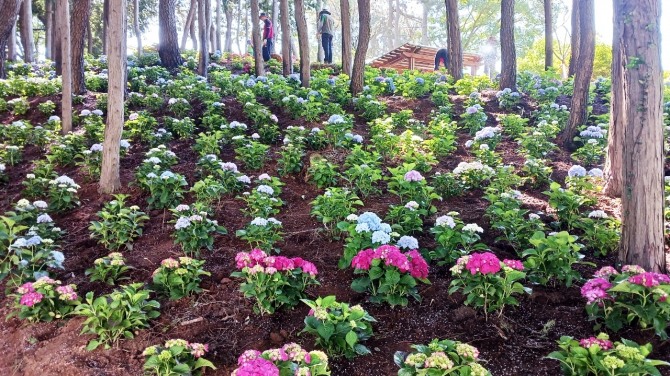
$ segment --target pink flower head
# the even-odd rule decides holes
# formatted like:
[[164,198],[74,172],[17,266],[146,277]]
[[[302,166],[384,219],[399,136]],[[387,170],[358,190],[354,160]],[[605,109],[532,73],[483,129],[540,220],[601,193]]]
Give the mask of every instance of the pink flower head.
[[240,367],[234,371],[233,370],[232,376],[279,376],[279,370],[274,363],[262,358],[257,358],[245,363]]
[[602,350],[608,350],[612,348],[612,342],[608,340],[604,339],[600,339],[595,337],[591,337],[584,339],[580,340],[580,346],[584,347],[585,348],[589,348],[595,345],[599,345]]
[[505,259],[503,262],[504,264],[510,268],[515,270],[522,271],[524,270],[524,266],[522,262],[518,260]]
[[169,258],[162,261],[161,262],[161,266],[168,268],[178,268],[179,266],[179,262],[176,260],[172,258]]
[[404,180],[408,182],[413,182],[420,181],[424,180],[424,177],[418,171],[414,170],[409,170],[404,176]]
[[593,303],[593,302],[611,298],[607,292],[612,286],[610,282],[603,278],[595,278],[588,281],[582,286],[581,291],[582,296],[587,299],[589,304]]
[[189,343],[188,347],[189,346],[191,350],[191,354],[196,358],[199,358],[203,356],[208,350],[208,346],[207,344],[195,343]]
[[248,252],[238,252],[235,258],[236,263],[236,267],[239,269],[243,269],[245,267],[250,267],[256,264],[253,262]]
[[260,357],[261,356],[261,352],[256,350],[247,350],[242,353],[242,354],[238,359],[238,365],[242,365]]
[[277,273],[278,270],[276,268],[272,267],[266,267],[265,269],[265,273],[268,274],[273,274]]
[[35,290],[32,282],[26,282],[21,286],[17,288],[17,293],[22,295],[30,292],[34,292]]
[[410,258],[410,273],[412,277],[424,279],[428,277],[428,264],[419,252],[415,250],[411,250],[404,255]]
[[264,260],[267,256],[267,254],[263,251],[259,249],[253,249],[249,254],[250,258],[254,261],[256,262],[260,262]]
[[74,292],[74,289],[72,285],[66,285],[64,286],[60,286],[56,288],[56,291],[60,294],[68,294]]
[[275,262],[276,258],[275,256],[267,256],[262,260],[262,264],[267,267],[274,267]]
[[670,277],[667,275],[658,273],[650,272],[645,272],[629,277],[628,282],[646,287],[652,287],[657,286],[662,283],[665,284],[670,284]]
[[292,262],[294,263],[295,268],[299,268],[302,267],[303,263],[306,262],[305,260],[299,257],[294,257],[296,258],[292,258]]
[[624,265],[622,268],[622,272],[625,273],[638,274],[643,273],[646,271],[641,266],[637,265]]
[[303,272],[308,274],[312,276],[316,276],[318,273],[318,271],[316,267],[313,263],[306,261],[305,260],[302,264],[301,268]]
[[401,252],[398,248],[394,247],[392,247],[396,249],[393,249],[386,253],[384,260],[386,265],[393,266],[397,267],[401,272],[406,272],[410,270],[410,263],[406,255]]
[[353,268],[364,270],[369,270],[370,266],[375,254],[375,251],[371,249],[365,249],[367,250],[360,251],[352,260],[351,264]]
[[489,252],[484,253],[476,253],[471,255],[466,265],[466,269],[469,270],[472,275],[474,275],[478,272],[485,275],[488,274],[494,274],[501,270],[500,261],[493,253]]
[[594,274],[595,277],[606,278],[612,275],[616,275],[619,274],[617,270],[613,267],[611,266],[605,266],[600,269]]
[[20,304],[29,307],[31,307],[40,302],[41,302],[43,296],[44,295],[38,292],[29,292],[25,294],[20,298]]
[[292,270],[296,267],[295,266],[294,260],[283,256],[277,256],[274,261],[274,265],[273,265],[278,271]]

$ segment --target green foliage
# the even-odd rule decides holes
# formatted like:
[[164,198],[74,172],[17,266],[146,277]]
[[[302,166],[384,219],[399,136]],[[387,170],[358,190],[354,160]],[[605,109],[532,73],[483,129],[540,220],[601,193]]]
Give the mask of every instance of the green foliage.
[[410,353],[399,351],[394,354],[394,362],[399,367],[398,376],[446,375],[447,374],[462,376],[489,376],[492,374],[478,363],[478,359],[479,351],[471,345],[456,341],[434,339],[427,345],[412,345],[412,350]]
[[153,272],[153,287],[159,292],[166,296],[171,300],[177,300],[188,295],[200,293],[202,290],[199,285],[203,276],[208,276],[211,274],[202,269],[202,265],[206,262],[202,260],[197,260],[187,257],[179,257],[178,261],[171,258],[163,260],[160,267]]
[[143,354],[146,358],[143,368],[147,375],[162,376],[200,376],[208,369],[217,370],[212,362],[202,357],[209,347],[199,343],[190,343],[181,339],[167,340],[164,346],[151,346],[145,349]]
[[541,231],[536,231],[529,240],[532,248],[525,250],[522,254],[525,260],[524,264],[528,270],[530,280],[545,286],[551,282],[555,285],[559,281],[570,287],[574,281],[581,278],[578,271],[573,269],[573,265],[579,262],[584,257],[579,251],[583,248],[583,244],[577,243],[577,237],[572,235],[565,231],[547,236]]
[[122,276],[131,268],[125,264],[125,260],[122,254],[117,252],[113,252],[106,256],[95,260],[93,267],[86,270],[85,274],[90,276],[90,282],[100,281],[113,286],[117,281],[130,279],[126,276]]

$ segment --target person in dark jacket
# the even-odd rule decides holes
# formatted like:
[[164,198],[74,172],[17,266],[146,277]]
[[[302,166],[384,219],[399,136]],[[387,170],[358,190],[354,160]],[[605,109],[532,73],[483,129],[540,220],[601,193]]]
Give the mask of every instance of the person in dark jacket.
[[448,49],[444,48],[438,50],[435,56],[435,65],[434,69],[435,71],[439,70],[441,62],[442,63],[443,63],[446,70],[449,60]]
[[264,61],[268,62],[271,58],[271,55],[273,51],[274,41],[274,30],[272,21],[269,18],[266,13],[260,13],[260,19],[264,23],[262,35],[263,43],[263,47],[262,52]]
[[324,51],[324,63],[328,64],[332,64],[332,45],[333,37],[335,26],[335,22],[329,11],[325,8],[319,13],[319,17],[317,25],[317,30],[321,37],[322,44]]

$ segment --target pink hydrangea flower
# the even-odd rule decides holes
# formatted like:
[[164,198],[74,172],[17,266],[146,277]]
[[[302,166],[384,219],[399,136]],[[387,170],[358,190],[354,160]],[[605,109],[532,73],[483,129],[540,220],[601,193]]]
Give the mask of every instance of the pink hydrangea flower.
[[195,343],[189,343],[188,347],[189,346],[191,350],[191,354],[196,358],[199,358],[205,355],[205,354],[208,350],[208,346],[207,344]]
[[611,298],[607,292],[612,286],[610,282],[603,278],[595,278],[588,281],[582,286],[581,291],[581,295],[586,298],[588,303],[590,304],[594,302]]
[[493,253],[489,252],[484,253],[476,253],[471,255],[466,265],[466,269],[473,275],[480,273],[485,275],[488,274],[494,274],[501,270],[500,261]]
[[596,338],[597,337],[591,337],[584,339],[580,340],[580,346],[584,347],[585,348],[589,348],[595,345],[601,346],[600,347],[604,350],[608,350],[612,348],[612,342],[608,340]]
[[267,254],[263,251],[259,249],[253,249],[249,254],[250,258],[254,261],[258,262],[262,262],[267,256]]
[[178,268],[179,266],[179,262],[176,260],[172,258],[169,258],[162,261],[161,262],[161,266],[168,268]]
[[30,292],[34,292],[35,290],[33,286],[33,283],[29,282],[25,283],[21,286],[17,288],[17,293],[22,295]]
[[316,276],[318,273],[318,271],[316,267],[313,263],[307,261],[303,261],[301,268],[302,268],[303,272],[311,275],[312,276]]
[[265,359],[261,358],[257,358],[243,364],[237,369],[233,371],[232,376],[279,376],[279,370],[275,364]]
[[505,259],[503,262],[506,266],[515,270],[522,271],[524,270],[524,266],[522,262],[518,260]]
[[250,267],[254,265],[255,265],[255,263],[247,252],[238,252],[235,258],[236,263],[236,267],[239,269],[243,269],[245,267]]
[[20,304],[29,307],[31,307],[40,302],[43,298],[43,294],[42,294],[38,292],[29,292],[25,294],[20,298]]
[[646,271],[641,266],[637,265],[624,265],[622,268],[622,272],[625,273],[638,274],[643,273]]
[[397,267],[401,272],[406,272],[410,270],[410,263],[406,255],[401,252],[398,248],[392,247],[393,249],[386,253],[385,257],[383,257],[386,265],[393,266]]
[[594,275],[596,277],[602,278],[606,278],[612,275],[616,275],[619,274],[617,270],[614,267],[610,266],[605,266],[598,270]]
[[357,269],[369,270],[370,266],[375,254],[375,251],[371,249],[367,249],[359,252],[352,260],[351,266]]
[[283,256],[278,256],[276,257],[275,257],[273,266],[279,271],[292,270],[296,267],[295,266],[294,260]]
[[238,365],[242,365],[260,357],[261,356],[261,352],[256,350],[247,350],[242,353],[238,359]]
[[424,279],[428,277],[429,270],[428,269],[428,264],[419,252],[415,250],[413,250],[404,254],[410,258],[410,274],[415,278],[419,278]]
[[670,277],[667,275],[658,273],[650,272],[645,272],[629,277],[628,282],[646,287],[652,287],[657,286],[662,283],[665,284],[670,284]]
[[407,172],[404,176],[404,180],[408,182],[413,182],[420,181],[424,180],[424,177],[419,172],[415,170],[412,170]]

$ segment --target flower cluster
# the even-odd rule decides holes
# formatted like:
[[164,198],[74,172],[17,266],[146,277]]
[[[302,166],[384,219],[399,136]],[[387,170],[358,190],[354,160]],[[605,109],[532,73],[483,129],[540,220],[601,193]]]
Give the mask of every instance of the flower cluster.
[[409,272],[412,277],[423,279],[427,278],[428,274],[428,265],[421,255],[415,250],[404,253],[398,248],[393,246],[386,245],[373,249],[367,249],[360,252],[352,259],[351,266],[357,269],[364,270],[369,270],[373,264],[373,261],[378,260],[385,265],[396,267],[400,271],[404,273]]
[[277,376],[285,374],[298,375],[321,376],[330,375],[328,364],[328,358],[326,354],[320,351],[313,351],[309,352],[303,349],[300,345],[293,343],[289,343],[280,348],[267,350],[263,352],[255,350],[246,350],[238,359],[238,368],[232,372],[232,376]]
[[42,277],[33,282],[27,282],[16,288],[14,296],[15,300],[14,310],[9,316],[15,315],[21,319],[26,319],[30,321],[51,321],[55,319],[63,318],[66,314],[70,313],[79,302],[79,298],[76,289],[76,285],[61,285],[60,281],[52,279],[48,277]]
[[157,375],[174,375],[179,374],[200,375],[207,368],[214,370],[217,368],[212,363],[204,358],[205,353],[209,351],[209,346],[206,344],[191,342],[181,339],[172,339],[166,341],[163,346],[154,345],[146,348],[142,354],[146,359],[143,367],[146,372]]
[[408,375],[432,375],[461,374],[473,376],[491,376],[490,372],[478,363],[479,353],[478,349],[470,345],[456,341],[435,339],[427,345],[412,345],[413,350],[409,353],[403,352],[397,352],[394,357],[397,366],[401,368],[399,374]]

